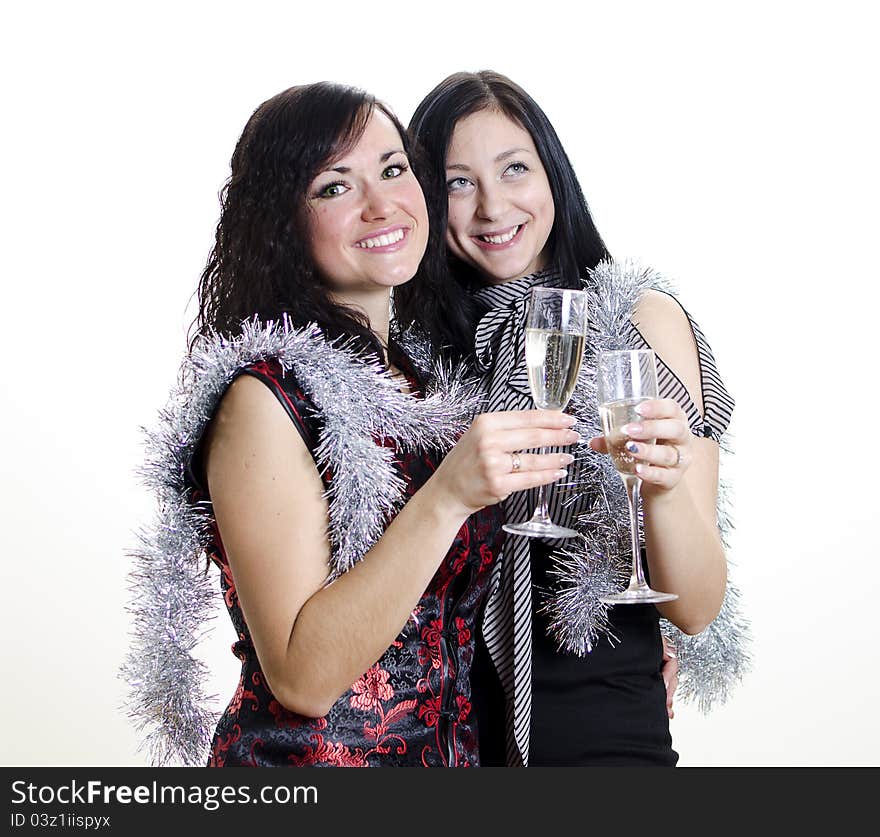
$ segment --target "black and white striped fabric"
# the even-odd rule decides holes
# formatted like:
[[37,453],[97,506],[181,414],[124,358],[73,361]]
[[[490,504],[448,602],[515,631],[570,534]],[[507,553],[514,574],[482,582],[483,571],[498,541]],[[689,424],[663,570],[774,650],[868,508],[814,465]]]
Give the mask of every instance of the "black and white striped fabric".
[[[531,712],[532,606],[529,539],[508,535],[501,560],[496,563],[482,625],[484,640],[499,676],[506,698],[507,759],[510,766],[527,766]],[[473,296],[489,309],[478,324],[475,339],[478,368],[486,377],[488,392],[487,409],[492,411],[530,409],[534,406],[529,386],[525,358],[525,324],[530,290],[536,286],[552,286],[560,283],[558,273],[551,269],[520,279],[479,289]],[[685,410],[692,433],[719,441],[730,420],[734,403],[719,377],[711,350],[702,332],[688,314],[699,355],[704,409],[702,416],[678,377],[658,358],[658,386],[660,398],[674,398]],[[564,490],[554,490],[547,495],[550,517],[559,525],[571,527],[578,512],[577,503],[571,503]],[[537,496],[536,490],[512,495],[503,503],[506,519],[511,522],[524,521],[532,515]],[[634,324],[631,335],[633,348],[651,348]]]

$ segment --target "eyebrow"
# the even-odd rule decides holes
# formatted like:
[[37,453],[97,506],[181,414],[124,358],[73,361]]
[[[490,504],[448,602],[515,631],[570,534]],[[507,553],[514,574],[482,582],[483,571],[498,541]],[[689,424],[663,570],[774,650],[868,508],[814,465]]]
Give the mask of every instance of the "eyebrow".
[[[529,149],[523,148],[515,148],[503,152],[496,156],[493,162],[501,162],[510,157],[520,153],[527,153],[531,154],[535,153]],[[453,164],[445,166],[447,170],[451,170],[470,171],[470,167],[463,164]]]
[[[405,154],[404,148],[397,148],[385,152],[379,157],[379,161],[383,163],[396,154],[400,153]],[[325,170],[326,171],[331,171],[346,174],[351,171],[350,167],[342,166],[336,166]]]

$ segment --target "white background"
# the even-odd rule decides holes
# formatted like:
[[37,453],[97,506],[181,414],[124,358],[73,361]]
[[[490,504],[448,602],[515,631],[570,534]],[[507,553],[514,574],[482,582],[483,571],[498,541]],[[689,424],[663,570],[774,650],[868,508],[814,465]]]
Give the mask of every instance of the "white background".
[[[192,312],[191,297],[211,243],[229,158],[246,119],[260,102],[290,85],[325,79],[358,84],[386,100],[406,122],[419,99],[450,71],[491,68],[512,76],[544,106],[573,160],[601,231],[614,255],[637,257],[677,279],[683,301],[705,331],[735,398],[736,572],[755,634],[753,670],[726,707],[706,716],[680,703],[671,729],[683,765],[877,765],[879,680],[876,630],[875,362],[878,200],[877,48],[868,3],[461,3],[231,4],[33,4],[5,15],[2,39],[2,249],[4,378],[0,403],[2,427],[3,716],[2,763],[26,765],[134,765],[147,763],[119,706],[125,690],[115,674],[126,650],[125,578],[134,529],[151,518],[154,503],[132,475],[141,455],[140,424],[150,424],[173,383]],[[222,613],[206,649],[220,703],[231,697],[238,675],[231,624]]]

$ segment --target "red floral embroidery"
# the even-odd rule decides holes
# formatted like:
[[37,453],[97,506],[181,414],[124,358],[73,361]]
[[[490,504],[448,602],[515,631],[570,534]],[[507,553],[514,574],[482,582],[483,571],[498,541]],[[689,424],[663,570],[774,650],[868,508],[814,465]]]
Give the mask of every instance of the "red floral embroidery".
[[460,647],[468,644],[471,638],[471,632],[465,619],[461,617],[455,617],[455,623],[458,634],[458,644]]
[[430,646],[439,646],[443,627],[441,619],[436,619],[431,621],[429,625],[424,627],[421,632],[421,638]]
[[464,722],[470,714],[472,706],[470,702],[464,696],[460,695],[456,697],[456,702],[459,709],[458,722]]
[[423,704],[419,708],[418,713],[418,717],[422,719],[427,726],[432,727],[436,725],[439,718],[441,698],[438,696],[430,698]]
[[440,653],[439,645],[431,646],[419,645],[417,657],[420,665],[430,665],[432,670],[440,670],[442,663]]
[[354,693],[350,699],[350,705],[354,708],[366,711],[379,711],[381,707],[381,702],[389,700],[394,696],[393,687],[388,683],[389,673],[379,667],[378,663],[372,666],[352,687]]
[[241,737],[242,729],[237,723],[228,735],[214,740],[208,766],[212,766],[221,767],[225,765],[226,758],[226,754],[232,744],[237,742]]
[[294,766],[304,766],[322,763],[340,767],[368,767],[362,748],[357,748],[353,751],[342,743],[330,742],[325,742],[322,735],[311,736],[311,740],[315,742],[315,747],[306,747],[301,757],[295,754],[290,755],[288,760]]
[[223,581],[227,587],[224,597],[227,607],[231,608],[237,605],[237,592],[230,568],[228,563],[224,563],[221,567]]
[[246,699],[252,702],[252,708],[255,712],[259,706],[259,701],[255,693],[245,688],[243,675],[239,682],[238,686],[229,706],[229,710],[230,714],[238,714],[241,708],[242,702]]
[[488,544],[484,543],[479,544],[480,562],[480,572],[492,564],[495,558],[495,554]]
[[467,549],[458,549],[456,552],[451,565],[451,570],[453,575],[457,575],[463,570],[467,563],[469,553]]

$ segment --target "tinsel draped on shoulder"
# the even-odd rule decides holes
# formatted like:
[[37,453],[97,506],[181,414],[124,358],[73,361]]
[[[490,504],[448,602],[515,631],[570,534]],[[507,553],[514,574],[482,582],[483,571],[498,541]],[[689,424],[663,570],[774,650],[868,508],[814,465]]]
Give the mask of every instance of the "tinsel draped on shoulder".
[[328,494],[331,563],[327,583],[352,567],[379,540],[389,515],[404,502],[404,484],[394,471],[392,450],[374,442],[377,437],[393,439],[399,449],[446,451],[467,427],[482,401],[478,384],[463,368],[432,362],[431,351],[411,334],[406,347],[414,352],[428,383],[422,398],[400,392],[393,377],[373,358],[355,349],[350,341],[328,340],[316,326],[294,329],[288,321],[263,323],[254,320],[243,323],[241,334],[231,337],[214,334],[200,341],[184,361],[179,380],[155,427],[147,432],[146,455],[140,476],[157,497],[158,509],[154,523],[139,532],[129,577],[132,637],[121,675],[128,683],[126,707],[154,763],[204,764],[217,716],[204,689],[205,666],[192,654],[213,616],[219,590],[199,562],[211,537],[212,521],[210,503],[193,504],[187,477],[189,462],[226,389],[242,368],[274,357],[291,373],[322,416],[322,427],[314,457],[320,472],[329,467],[334,475]]
[[[550,573],[556,582],[555,589],[544,599],[542,607],[550,619],[551,631],[561,649],[584,656],[603,635],[613,642],[608,624],[608,606],[600,601],[601,596],[626,586],[630,571],[630,536],[626,493],[610,458],[582,445],[576,452],[577,459],[569,468],[571,497],[576,497],[574,525],[583,537],[564,544],[553,553]],[[603,261],[591,272],[585,287],[589,295],[589,333],[584,364],[569,409],[579,419],[575,426],[584,440],[602,434],[598,413],[596,361],[599,351],[635,348],[632,316],[640,297],[648,288],[672,293],[672,284],[651,270],[626,262]],[[727,591],[718,617],[699,635],[688,636],[666,620],[661,620],[661,629],[677,647],[680,666],[679,698],[696,700],[702,711],[725,701],[734,685],[741,680],[749,665],[749,626],[741,611],[741,596],[728,571]],[[728,485],[720,480],[717,521],[726,548],[730,527]],[[730,452],[722,438],[722,455]]]

